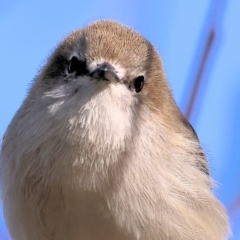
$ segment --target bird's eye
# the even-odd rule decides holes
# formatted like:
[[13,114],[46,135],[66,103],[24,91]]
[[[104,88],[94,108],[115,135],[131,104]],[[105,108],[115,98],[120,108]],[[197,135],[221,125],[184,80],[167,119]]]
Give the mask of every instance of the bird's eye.
[[133,83],[135,90],[136,93],[142,92],[141,91],[144,85],[144,76],[138,76],[138,77],[134,79]]
[[75,56],[73,56],[69,63],[68,68],[68,73],[71,73],[76,72],[76,75],[79,75],[87,73],[86,65],[86,61],[81,61]]
[[68,72],[71,73],[75,72],[76,71],[78,67],[79,61],[77,57],[73,56],[70,62],[69,63],[68,68]]

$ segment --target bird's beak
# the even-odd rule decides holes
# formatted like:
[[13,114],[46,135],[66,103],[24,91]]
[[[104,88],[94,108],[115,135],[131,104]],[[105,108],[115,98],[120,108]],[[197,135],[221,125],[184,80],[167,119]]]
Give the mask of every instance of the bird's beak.
[[93,77],[99,80],[103,80],[115,82],[119,82],[119,77],[118,77],[116,72],[112,65],[107,62],[104,62],[98,66],[91,72],[90,72],[89,76]]

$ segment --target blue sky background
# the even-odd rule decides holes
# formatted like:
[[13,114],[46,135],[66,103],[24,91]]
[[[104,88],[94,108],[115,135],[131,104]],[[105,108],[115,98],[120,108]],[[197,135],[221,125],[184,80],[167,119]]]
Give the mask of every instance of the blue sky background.
[[[211,174],[220,186],[215,193],[228,209],[233,230],[233,240],[240,240],[240,44],[240,1],[236,0],[228,1],[221,0],[215,1],[203,0],[199,1],[185,0],[181,1],[175,0],[164,1],[120,0],[56,1],[40,1],[14,0],[10,1],[0,0],[0,92],[0,136],[2,136],[8,124],[24,98],[31,82],[38,70],[44,63],[46,58],[61,39],[73,30],[81,27],[90,22],[101,18],[106,19],[113,19],[132,27],[143,35],[155,45],[162,56],[167,76],[172,88],[175,97],[181,109],[185,111],[193,85],[208,32],[211,27],[216,28],[216,38],[202,77],[202,81],[190,120],[196,130],[209,158]],[[0,217],[0,240],[9,240],[3,218]]]

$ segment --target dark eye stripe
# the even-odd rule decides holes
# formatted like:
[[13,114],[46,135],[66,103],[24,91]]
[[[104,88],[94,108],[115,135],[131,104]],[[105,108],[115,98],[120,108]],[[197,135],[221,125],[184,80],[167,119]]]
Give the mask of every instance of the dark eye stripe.
[[47,70],[46,74],[46,78],[56,78],[62,75],[63,77],[64,75],[64,70],[68,64],[68,63],[67,59],[63,56],[61,55],[57,55],[52,63]]

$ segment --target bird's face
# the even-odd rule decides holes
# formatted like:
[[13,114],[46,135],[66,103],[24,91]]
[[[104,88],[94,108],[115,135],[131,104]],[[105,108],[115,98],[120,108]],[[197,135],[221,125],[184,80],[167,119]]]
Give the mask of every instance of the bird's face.
[[[132,99],[136,99],[141,93],[147,80],[148,71],[147,70],[150,63],[149,55],[151,55],[152,47],[145,39],[135,32],[119,24],[106,21],[102,21],[91,25],[81,30],[74,32],[61,43],[49,61],[45,70],[43,81],[46,84],[44,89],[49,93],[53,91],[61,92],[65,91],[65,95],[78,95],[79,100],[83,97],[93,98],[105,90],[109,94],[113,91],[118,91]],[[113,98],[119,98],[117,93]]]
[[[163,105],[160,101],[164,102],[164,98],[169,92],[168,86],[164,76],[160,61],[156,52],[150,43],[136,32],[117,23],[109,21],[99,21],[73,33],[63,40],[49,59],[47,64],[37,78],[31,92],[29,99],[39,103],[39,109],[44,109],[44,114],[54,121],[62,124],[54,124],[60,128],[59,132],[66,137],[66,133],[71,134],[71,139],[79,139],[79,136],[88,136],[91,141],[96,143],[96,135],[101,136],[99,141],[109,141],[117,146],[120,142],[132,137],[132,132],[136,130],[137,120],[146,109],[155,108],[159,108]],[[65,128],[69,129],[69,132],[61,130]],[[160,98],[161,91],[165,92]],[[44,118],[39,116],[40,120]]]

